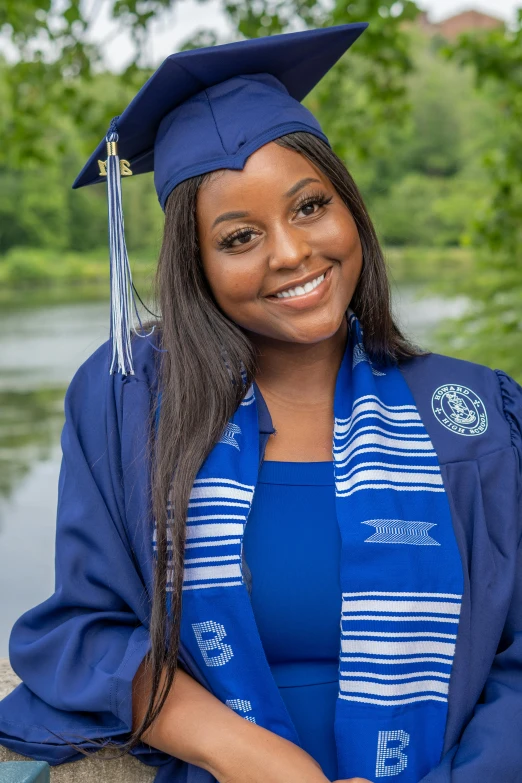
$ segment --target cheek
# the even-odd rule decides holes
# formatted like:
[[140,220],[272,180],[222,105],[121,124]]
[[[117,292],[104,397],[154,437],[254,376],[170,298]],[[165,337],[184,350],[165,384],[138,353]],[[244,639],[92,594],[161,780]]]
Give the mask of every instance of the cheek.
[[349,260],[351,265],[356,261],[360,245],[359,236],[355,222],[347,208],[338,203],[330,208],[326,215],[316,222],[312,223],[306,230],[306,236],[309,244],[313,251],[324,257],[341,261]]
[[324,253],[333,258],[341,259],[340,272],[343,284],[339,290],[339,296],[348,295],[350,299],[360,277],[363,264],[362,246],[356,225],[350,214],[343,214],[340,219],[333,222],[329,229],[328,235],[325,240]]
[[355,260],[361,247],[359,236],[356,225],[349,213],[341,213],[341,215],[337,215],[325,226],[325,230],[323,234],[323,240],[328,247],[329,252],[337,257],[345,259],[349,258]]
[[256,297],[262,281],[262,276],[256,268],[237,257],[233,263],[220,259],[203,265],[203,269],[214,297],[219,305],[226,310],[228,305],[236,305]]
[[340,223],[339,230],[333,235],[332,240],[334,243],[338,243],[339,253],[345,260],[344,266],[345,270],[351,278],[356,277],[358,280],[362,267],[362,247],[357,227],[350,213],[348,213]]

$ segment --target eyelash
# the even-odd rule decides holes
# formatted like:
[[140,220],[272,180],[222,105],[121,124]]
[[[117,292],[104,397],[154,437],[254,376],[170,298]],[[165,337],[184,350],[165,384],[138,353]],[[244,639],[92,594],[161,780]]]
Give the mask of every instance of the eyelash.
[[[320,207],[328,205],[332,200],[332,196],[328,197],[322,192],[307,194],[303,195],[294,208],[294,214],[306,207],[312,204],[316,204]],[[222,249],[229,249],[233,246],[233,242],[240,237],[249,235],[255,233],[256,229],[253,227],[244,227],[228,235],[223,237],[218,240],[218,246]]]
[[324,206],[328,204],[332,201],[332,196],[328,197],[322,192],[318,192],[314,193],[304,194],[298,202],[295,207],[295,212],[299,211],[305,207],[311,204],[316,204],[320,207]]

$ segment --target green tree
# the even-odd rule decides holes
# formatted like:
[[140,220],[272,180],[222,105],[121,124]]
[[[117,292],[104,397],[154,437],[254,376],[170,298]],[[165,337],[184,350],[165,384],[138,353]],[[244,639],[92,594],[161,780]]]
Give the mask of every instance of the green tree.
[[380,126],[383,150],[354,168],[354,173],[361,185],[384,243],[388,245],[409,245],[442,247],[459,245],[468,232],[473,216],[481,202],[488,179],[480,160],[490,145],[495,133],[496,108],[487,97],[477,92],[471,68],[460,66],[443,58],[436,40],[417,32],[413,35],[412,50],[414,69],[406,78],[407,97],[410,109],[403,122],[397,125]]
[[[126,104],[134,94],[134,87],[115,74],[102,73],[93,75],[87,80],[78,79],[74,87],[77,104],[86,108],[83,120],[74,121],[67,108],[58,102],[53,108],[53,123],[30,130],[33,137],[2,138],[5,142],[4,159],[0,161],[0,255],[17,246],[64,250],[89,251],[96,248],[106,248],[107,236],[106,216],[107,206],[105,188],[102,184],[72,192],[71,185],[84,163],[86,156],[99,141],[115,108]],[[128,241],[130,250],[135,251],[157,246],[157,238],[161,230],[162,212],[157,208],[151,175],[145,175],[130,183],[124,182]],[[21,64],[8,65],[0,62],[0,99],[11,88],[13,72],[18,72]],[[26,146],[30,151],[19,160]],[[1,114],[0,125],[7,119]]]
[[102,11],[118,31],[125,30],[131,34],[134,45],[132,60],[120,78],[123,88],[129,84],[132,93],[141,85],[146,77],[141,67],[149,22],[157,15],[172,7],[175,0],[95,0],[88,4],[80,0],[64,0],[58,4],[48,0],[0,0],[0,29],[16,52],[16,62],[9,70],[9,84],[4,86],[0,128],[3,142],[0,148],[0,165],[5,163],[22,168],[35,162],[44,162],[63,149],[62,118],[65,114],[84,130],[85,144],[91,144],[100,137],[100,107],[103,115],[102,132],[106,130],[110,115],[109,103],[104,100],[104,93],[84,90],[85,83],[95,81],[95,76],[104,70],[103,51],[106,41],[94,42],[92,31]]
[[478,86],[496,106],[500,120],[496,125],[490,148],[484,160],[488,175],[487,199],[475,222],[472,241],[476,249],[477,262],[473,274],[463,278],[452,293],[468,295],[471,305],[465,316],[456,323],[449,324],[442,334],[452,353],[502,368],[521,379],[522,375],[522,8],[513,29],[496,30],[484,35],[466,35],[447,53],[455,60],[474,69]]
[[92,36],[92,31],[102,11],[118,30],[126,29],[130,32],[135,45],[132,65],[139,66],[147,38],[148,26],[153,19],[174,5],[174,0],[96,0],[90,3],[80,0],[65,0],[59,3],[48,0],[0,0],[0,27],[17,51],[20,59],[25,62],[35,62],[41,59],[56,62],[63,76],[89,76],[103,60],[103,41],[95,42]]

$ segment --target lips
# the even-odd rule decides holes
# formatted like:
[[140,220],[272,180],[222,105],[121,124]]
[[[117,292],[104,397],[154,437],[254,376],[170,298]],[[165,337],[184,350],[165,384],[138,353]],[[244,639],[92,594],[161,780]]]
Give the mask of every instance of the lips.
[[281,308],[288,313],[302,311],[315,307],[326,300],[329,296],[332,289],[333,266],[329,266],[326,271],[322,282],[310,291],[293,296],[282,297],[273,295],[265,298],[271,307]]
[[325,274],[331,267],[327,267],[323,269],[309,274],[304,277],[297,280],[291,281],[281,286],[269,294],[265,297],[276,297],[276,294],[299,287],[304,287],[308,283]]

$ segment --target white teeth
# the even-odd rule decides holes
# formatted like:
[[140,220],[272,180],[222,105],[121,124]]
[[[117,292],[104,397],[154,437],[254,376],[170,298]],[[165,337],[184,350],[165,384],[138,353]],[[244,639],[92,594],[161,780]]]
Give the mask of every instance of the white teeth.
[[314,289],[324,280],[325,274],[322,275],[313,280],[307,283],[303,286],[297,286],[294,288],[290,289],[280,292],[275,295],[278,298],[284,298],[298,296],[302,295],[311,291]]

